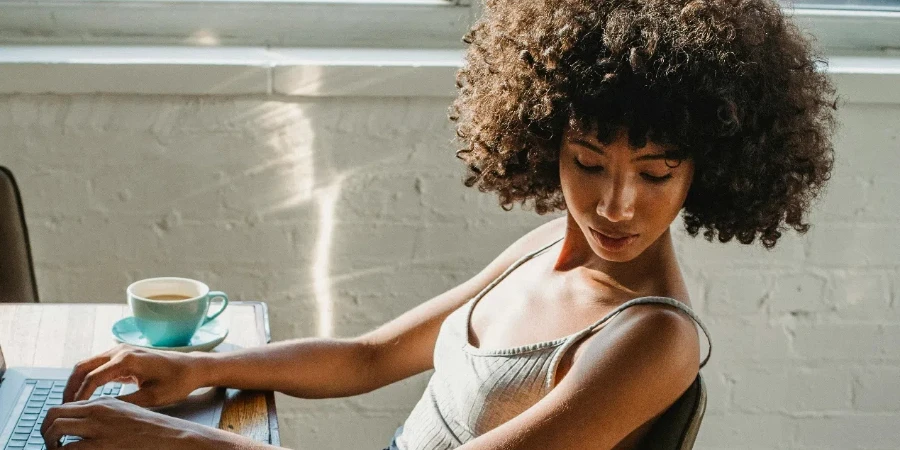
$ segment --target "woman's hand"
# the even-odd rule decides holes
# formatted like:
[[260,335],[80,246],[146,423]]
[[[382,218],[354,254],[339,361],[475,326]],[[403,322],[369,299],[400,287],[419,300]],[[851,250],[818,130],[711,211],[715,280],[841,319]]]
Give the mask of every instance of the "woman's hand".
[[63,448],[67,450],[79,450],[83,449],[102,450],[154,449],[159,450],[192,450],[237,447],[232,445],[240,437],[227,432],[207,427],[188,421],[163,415],[111,397],[104,397],[93,400],[73,402],[49,409],[41,428],[41,432],[48,450],[59,449],[59,441],[64,435],[79,436],[82,440],[67,444]]
[[136,392],[118,397],[121,400],[145,407],[163,406],[175,403],[185,399],[197,388],[204,387],[203,370],[200,366],[200,358],[189,354],[138,348],[122,344],[99,355],[83,361],[76,365],[69,379],[63,394],[63,403],[89,399],[96,388],[112,381],[135,382],[139,388]]

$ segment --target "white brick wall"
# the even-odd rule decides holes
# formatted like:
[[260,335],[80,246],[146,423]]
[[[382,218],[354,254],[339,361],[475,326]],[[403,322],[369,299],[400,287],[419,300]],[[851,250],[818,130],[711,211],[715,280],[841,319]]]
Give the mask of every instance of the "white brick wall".
[[[370,329],[471,276],[519,235],[550,218],[523,211],[502,212],[494,197],[461,186],[462,166],[454,156],[446,98],[329,98],[283,101],[259,98],[220,98],[113,96],[0,96],[0,164],[10,167],[19,179],[25,201],[43,302],[122,302],[124,285],[137,278],[171,274],[197,277],[239,299],[263,299],[270,304],[274,339],[316,335],[321,328],[317,308],[323,289],[333,303],[333,334],[347,337]],[[841,110],[842,127],[837,138],[838,161],[829,190],[812,215],[813,230],[801,238],[790,232],[774,250],[706,242],[677,231],[677,244],[696,308],[713,333],[714,355],[704,371],[710,398],[697,449],[900,449],[900,341],[900,183],[895,176],[900,163],[900,106],[851,104]],[[428,373],[366,395],[333,401],[278,398],[283,444],[297,448],[381,448],[422,393]],[[325,259],[316,256],[328,194],[334,195],[332,239]],[[328,271],[328,283],[314,283],[314,269]]]

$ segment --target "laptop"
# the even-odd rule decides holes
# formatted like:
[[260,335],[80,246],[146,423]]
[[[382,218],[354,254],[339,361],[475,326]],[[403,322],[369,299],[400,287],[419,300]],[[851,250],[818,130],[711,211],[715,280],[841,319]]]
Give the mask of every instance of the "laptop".
[[[46,450],[40,428],[49,408],[62,403],[62,394],[71,370],[63,368],[7,368],[1,348],[0,349],[0,450]],[[177,417],[211,427],[218,427],[220,421],[225,398],[225,388],[203,388],[195,391],[183,402],[173,405],[150,409],[173,417]],[[91,399],[106,396],[115,396],[128,394],[137,390],[137,386],[129,383],[124,384],[113,382],[100,387],[92,394]],[[75,436],[64,436],[62,446],[81,439]]]

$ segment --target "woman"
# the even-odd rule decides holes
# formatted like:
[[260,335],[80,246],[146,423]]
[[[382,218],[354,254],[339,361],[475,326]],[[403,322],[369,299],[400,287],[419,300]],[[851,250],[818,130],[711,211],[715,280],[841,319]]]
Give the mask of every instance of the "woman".
[[[553,0],[518,2],[488,0],[484,14],[463,40],[469,44],[466,65],[458,74],[459,95],[450,112],[464,147],[456,154],[470,169],[465,185],[498,193],[504,210],[531,201],[538,214],[565,209],[566,216],[548,222],[520,238],[473,278],[373,331],[354,339],[301,339],[223,354],[180,354],[120,347],[78,364],[65,391],[66,404],[50,411],[42,429],[49,448],[64,434],[84,436],[72,449],[129,448],[268,448],[226,432],[162,416],[140,408],[176,402],[203,385],[279,391],[302,398],[343,397],[367,392],[433,368],[434,372],[425,393],[389,446],[393,449],[634,449],[657,418],[687,389],[710,354],[703,352],[689,298],[673,247],[669,226],[681,212],[689,234],[773,248],[785,229],[806,232],[805,215],[832,167],[833,89],[799,31],[785,20],[775,1],[639,1]],[[84,401],[97,386],[120,377],[137,380],[142,389],[119,400]]]

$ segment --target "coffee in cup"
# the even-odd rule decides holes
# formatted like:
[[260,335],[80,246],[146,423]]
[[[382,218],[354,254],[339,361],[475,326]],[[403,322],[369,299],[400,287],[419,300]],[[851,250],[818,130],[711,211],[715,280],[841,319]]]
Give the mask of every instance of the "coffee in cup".
[[191,298],[190,296],[178,294],[160,294],[158,295],[147,296],[149,300],[166,301],[170,301],[183,300]]
[[[131,308],[136,326],[152,345],[163,347],[185,346],[201,326],[219,316],[228,305],[228,298],[225,293],[218,291],[211,291],[206,284],[194,279],[171,277],[145,279],[132,283],[126,290],[128,303]],[[207,316],[210,304],[213,299],[222,299],[222,306],[213,314]]]

